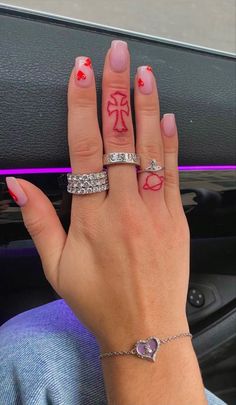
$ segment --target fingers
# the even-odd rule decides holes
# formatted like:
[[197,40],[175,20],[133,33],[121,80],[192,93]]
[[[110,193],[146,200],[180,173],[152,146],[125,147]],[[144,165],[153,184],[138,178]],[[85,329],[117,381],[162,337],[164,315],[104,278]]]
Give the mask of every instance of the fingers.
[[164,114],[164,115],[161,121],[162,136],[164,148],[165,181],[164,192],[165,201],[168,208],[170,212],[174,215],[181,209],[182,211],[182,204],[179,185],[178,158],[178,136],[176,123],[174,114]]
[[[160,124],[160,112],[157,88],[155,78],[151,66],[140,66],[137,70],[134,87],[135,91],[135,99],[136,135],[136,152],[141,155],[142,169],[147,168],[150,164],[152,159],[155,159],[159,165],[164,166],[163,144],[162,140]],[[138,174],[139,182],[139,191],[143,199],[148,205],[160,207],[164,202],[164,172],[162,171],[155,173],[146,172]]]
[[21,207],[24,223],[35,244],[40,256],[46,276],[51,284],[56,288],[57,274],[57,270],[61,255],[66,239],[66,234],[63,228],[52,204],[43,192],[37,187],[25,180],[12,177],[7,177],[6,180],[9,192],[17,204]]
[[[91,60],[87,57],[78,57],[70,78],[68,90],[68,131],[70,155],[73,172],[78,173],[97,172],[103,169],[103,144],[106,153],[115,152],[135,152],[135,145],[130,103],[130,57],[127,44],[123,41],[112,41],[111,47],[108,51],[105,60],[102,87],[102,99],[103,143],[98,125],[95,81]],[[136,143],[136,152],[142,156],[142,169],[147,168],[154,159],[159,166],[164,166],[166,170],[153,173],[146,172],[138,174],[138,182],[135,166],[124,164],[113,165],[108,166],[110,191],[122,197],[126,191],[130,195],[139,192],[146,203],[152,206],[167,204],[171,207],[175,207],[172,196],[181,201],[178,185],[177,157],[178,151],[177,130],[172,121],[172,130],[171,126],[171,115],[164,117],[161,126],[159,103],[156,81],[150,66],[140,66],[135,77],[135,109],[137,138]],[[106,192],[82,196],[73,196],[72,211],[76,205],[87,207],[105,199]]]
[[[103,170],[103,145],[97,118],[97,110],[96,91],[94,73],[90,57],[81,56],[76,58],[74,67],[70,76],[68,90],[68,139],[72,172],[77,174],[81,173],[98,172]],[[95,204],[104,199],[106,194],[105,192],[98,193],[81,196],[77,195],[73,196],[72,210],[79,205],[80,207]]]
[[[127,43],[123,41],[112,41],[111,47],[106,56],[103,74],[102,91],[102,110],[103,132],[103,137],[105,153],[116,152],[135,152],[134,139],[134,135],[131,112],[130,101],[130,58]],[[108,167],[110,188],[109,193],[116,193],[122,195],[127,191],[128,193],[137,191],[137,179],[135,166],[126,164],[124,165],[121,164]]]

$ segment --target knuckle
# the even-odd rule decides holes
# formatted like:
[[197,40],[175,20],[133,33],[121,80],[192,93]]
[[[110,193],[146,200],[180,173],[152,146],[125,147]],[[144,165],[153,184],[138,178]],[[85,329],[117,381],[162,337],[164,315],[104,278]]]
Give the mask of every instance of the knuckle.
[[83,117],[84,116],[92,116],[90,115],[96,116],[97,112],[97,108],[95,104],[92,100],[87,99],[82,100],[78,100],[72,104],[74,105],[70,107],[70,111],[73,113]]
[[127,93],[127,86],[122,82],[115,82],[117,83],[112,83],[112,87],[111,85],[109,86],[111,91],[118,91],[116,90],[122,91],[126,93]]
[[175,186],[179,187],[179,178],[177,170],[177,167],[176,170],[172,169],[165,168],[165,175],[164,173],[165,181],[165,186]]
[[151,160],[150,159],[150,155],[153,159],[157,160],[158,164],[160,162],[160,158],[163,162],[163,151],[162,144],[154,140],[151,142],[147,140],[143,140],[143,144],[141,145],[140,146],[140,153],[143,157],[143,159]]
[[94,90],[94,92],[90,92],[84,91],[86,92],[69,91],[67,96],[68,102],[68,108],[69,110],[73,110],[76,107],[82,107],[80,108],[86,107],[84,108],[89,107],[89,108],[97,106],[96,105],[96,94]]
[[72,148],[73,152],[72,152],[75,157],[82,158],[87,158],[93,156],[99,155],[101,152],[101,144],[95,140],[94,139],[84,138],[85,139],[82,138],[74,144]]
[[138,111],[142,114],[144,115],[152,118],[152,117],[157,118],[159,115],[159,109],[156,103],[140,103],[138,106]]
[[128,97],[129,91],[129,84],[125,82],[123,77],[120,77],[120,78],[116,76],[114,79],[114,80],[111,81],[110,77],[103,79],[103,86],[104,86],[109,90],[107,91],[113,92],[119,90],[125,92],[127,95]]
[[170,160],[171,158],[171,160],[175,160],[175,161],[177,160],[178,146],[179,145],[173,145],[173,144],[168,146],[166,145],[164,146],[166,158]]
[[134,148],[133,139],[130,134],[119,133],[119,135],[111,134],[111,135],[107,137],[107,143],[111,146],[120,146],[130,148]]
[[42,234],[46,226],[46,224],[41,220],[43,219],[39,218],[35,218],[26,219],[25,222],[25,226],[32,238],[38,237],[38,236]]

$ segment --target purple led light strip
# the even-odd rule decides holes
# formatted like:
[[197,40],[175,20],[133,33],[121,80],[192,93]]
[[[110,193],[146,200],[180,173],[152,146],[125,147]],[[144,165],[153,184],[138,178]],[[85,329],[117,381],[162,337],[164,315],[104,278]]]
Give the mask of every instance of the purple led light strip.
[[[70,167],[67,167],[63,168],[30,168],[8,169],[0,169],[0,175],[6,175],[4,176],[23,174],[35,174],[56,173],[67,173],[71,172],[71,168]],[[197,166],[179,166],[179,171],[198,171],[219,170],[236,170],[236,165],[205,165],[199,166],[201,165]]]

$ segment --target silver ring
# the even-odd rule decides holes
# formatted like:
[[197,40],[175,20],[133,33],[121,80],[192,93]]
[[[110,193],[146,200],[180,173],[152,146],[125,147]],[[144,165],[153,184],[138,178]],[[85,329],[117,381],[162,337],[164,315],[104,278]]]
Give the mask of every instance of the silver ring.
[[103,171],[95,173],[75,174],[67,174],[67,178],[68,182],[67,191],[72,194],[81,194],[79,195],[90,194],[105,191],[109,189],[108,175],[106,170],[103,170]]
[[150,162],[150,165],[145,169],[141,169],[137,171],[138,173],[147,172],[156,172],[160,171],[164,169],[164,166],[162,166],[158,165],[157,161],[154,159],[153,158]]
[[104,154],[103,159],[103,163],[106,167],[106,165],[117,164],[133,164],[139,166],[141,161],[140,156],[135,153],[115,152],[111,152],[113,153]]

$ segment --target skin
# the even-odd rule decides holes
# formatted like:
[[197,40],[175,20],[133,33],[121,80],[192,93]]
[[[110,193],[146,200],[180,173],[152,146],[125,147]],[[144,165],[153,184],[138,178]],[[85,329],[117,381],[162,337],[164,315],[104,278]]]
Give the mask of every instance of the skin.
[[[71,73],[68,85],[68,138],[72,171],[78,173],[102,171],[103,144],[105,153],[116,151],[135,152],[142,155],[145,168],[150,162],[150,157],[165,167],[163,184],[159,187],[145,187],[149,173],[141,173],[137,176],[135,167],[131,165],[120,165],[108,166],[110,191],[83,196],[73,196],[70,229],[66,235],[52,205],[46,196],[34,185],[22,179],[17,180],[28,199],[25,205],[21,208],[25,225],[33,239],[41,258],[46,277],[60,296],[64,298],[79,319],[97,338],[101,351],[129,350],[138,339],[144,339],[150,336],[165,337],[189,331],[185,309],[189,275],[189,230],[180,197],[178,172],[178,139],[176,126],[167,137],[161,119],[156,81],[153,74],[154,91],[146,96],[139,91],[137,74],[134,83],[136,130],[136,146],[131,114],[123,114],[127,130],[120,132],[114,129],[115,114],[107,114],[108,103],[113,93],[119,90],[126,95],[130,108],[130,65],[125,71],[117,73],[111,70],[109,59],[110,48],[106,54],[102,82],[102,135],[98,126],[95,81],[87,88],[79,87],[75,81],[75,67]],[[190,405],[200,405],[207,404],[200,372],[190,337],[173,341],[161,347],[155,364],[134,356],[114,357],[101,360],[109,405]]]

